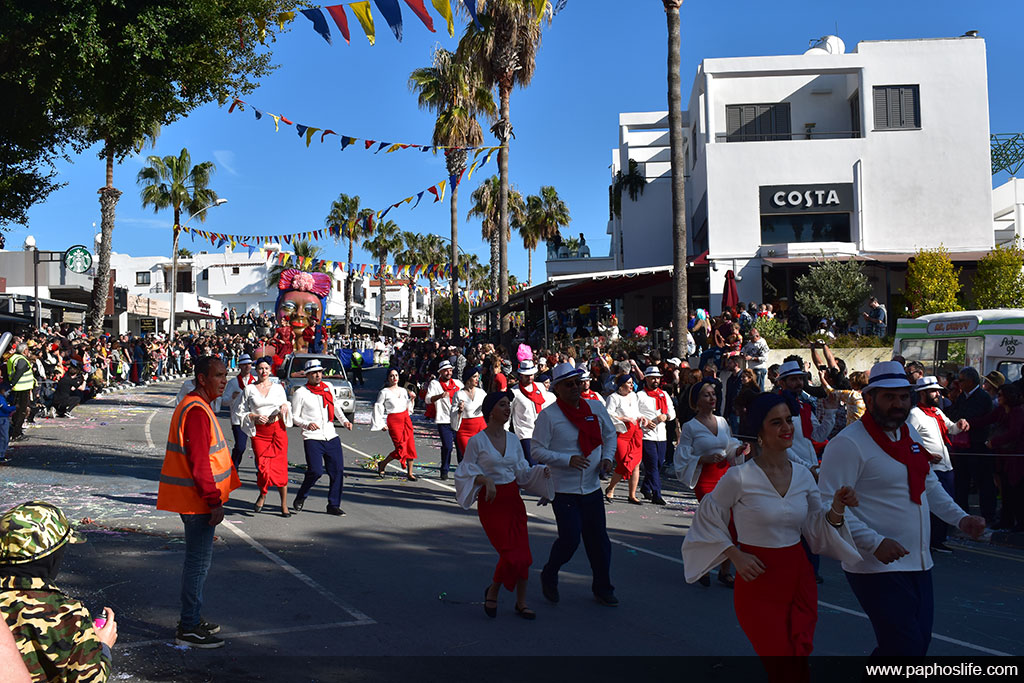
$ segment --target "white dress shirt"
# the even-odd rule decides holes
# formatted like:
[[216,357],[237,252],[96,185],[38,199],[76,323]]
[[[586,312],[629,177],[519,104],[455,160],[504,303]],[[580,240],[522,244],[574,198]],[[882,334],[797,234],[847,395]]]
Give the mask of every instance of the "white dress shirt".
[[[930,553],[930,512],[955,527],[967,515],[944,490],[933,471],[929,470],[920,506],[910,499],[907,468],[880,448],[867,432],[862,422],[854,422],[830,441],[824,452],[819,481],[823,505],[830,505],[834,492],[843,485],[855,489],[860,505],[846,510],[846,523],[860,552],[861,560],[857,562],[843,561],[843,570],[853,573],[872,573],[929,570],[933,565]],[[874,557],[873,553],[885,538],[894,539],[910,553],[889,564],[883,564]],[[910,438],[920,443],[920,435],[910,426]],[[886,434],[895,441],[895,434]]]
[[[511,421],[515,434],[521,439],[532,439],[538,413],[534,402],[522,393],[521,386],[513,390]],[[546,391],[542,384],[531,383],[530,387],[531,391],[540,391],[544,397],[542,408],[546,408],[555,402],[556,398],[552,393]]]
[[581,455],[578,440],[578,430],[565,416],[556,403],[542,410],[537,419],[532,439],[531,454],[533,459],[550,467],[556,493],[579,494],[588,494],[600,489],[599,469],[602,460],[613,462],[617,445],[617,433],[606,408],[600,401],[588,400],[587,404],[599,422],[603,443],[589,454],[586,469],[579,470],[569,466],[570,459],[576,455]]
[[[337,432],[333,423],[329,417],[329,411],[321,396],[314,393],[308,389],[306,384],[294,390],[291,403],[293,424],[302,429],[302,436],[304,440],[314,440],[329,441],[337,437]],[[342,422],[346,422],[345,418],[338,405],[335,405],[335,416],[341,418]],[[316,424],[318,428],[314,430],[306,429],[309,424]]]
[[[444,397],[434,402],[436,412],[434,420],[435,424],[450,424],[451,418],[451,414],[452,400],[442,386],[439,380],[433,379],[428,385],[426,393],[426,400],[429,404],[431,400],[434,396],[442,395]],[[452,380],[458,389],[462,389],[463,385],[459,380]]]
[[807,539],[813,553],[828,555],[844,561],[857,562],[860,558],[855,542],[845,524],[837,530],[828,523],[818,487],[809,471],[794,464],[791,468],[792,476],[785,495],[780,495],[762,468],[752,460],[729,469],[712,492],[703,498],[682,545],[686,582],[694,582],[726,559],[724,551],[734,545],[729,529],[730,518],[734,523],[739,543],[764,548],[784,548],[799,544],[802,536]]
[[[660,442],[667,441],[667,431],[665,422],[660,422],[654,426],[653,422],[662,414],[657,408],[655,398],[649,396],[645,390],[641,390],[637,395],[641,415],[651,421],[653,425],[643,431],[643,440]],[[672,399],[666,393],[665,398],[667,402],[667,414],[669,420],[675,420],[676,415]]]
[[237,377],[232,379],[228,384],[224,394],[229,399],[229,410],[231,418],[231,424],[236,426],[240,424],[241,419],[236,413],[239,403],[243,400],[245,387],[257,380],[252,374],[245,375],[239,374]]
[[531,466],[526,460],[520,443],[516,435],[506,431],[506,442],[504,455],[498,453],[487,434],[481,431],[469,439],[463,459],[456,469],[454,477],[457,501],[465,509],[469,509],[477,499],[481,486],[475,480],[478,475],[484,475],[498,485],[516,482],[530,493],[549,499],[554,499],[554,490],[551,478],[543,475],[548,466],[539,464]]
[[390,388],[386,387],[380,391],[373,407],[371,418],[371,431],[382,431],[387,429],[386,419],[390,414],[408,412],[412,408],[408,390],[400,386]]
[[[916,429],[921,438],[921,443],[929,454],[942,455],[943,461],[931,464],[934,471],[949,471],[953,469],[948,448],[942,438],[941,432],[936,420],[916,406],[912,409],[907,423]],[[950,435],[955,435],[961,432],[957,424],[950,420],[941,409],[937,409],[939,417],[944,422]]]
[[617,432],[623,434],[628,430],[627,424],[618,418],[621,416],[628,418],[635,422],[641,417],[638,395],[632,391],[624,396],[616,391],[607,397],[606,402],[606,407]]
[[736,456],[737,451],[742,447],[742,443],[733,437],[727,421],[722,416],[714,416],[717,426],[717,434],[715,434],[696,417],[686,422],[680,431],[676,448],[673,457],[673,464],[676,476],[681,482],[692,488],[696,487],[703,465],[699,458],[705,455],[722,454],[728,459],[731,465],[742,463],[743,456]]
[[806,438],[804,434],[801,415],[794,415],[794,427],[793,442],[788,451],[790,461],[811,469],[819,466],[818,458],[812,441],[825,442],[833,430],[836,410],[828,409],[824,413],[824,417],[820,422],[812,410],[810,414],[811,426],[811,439]]

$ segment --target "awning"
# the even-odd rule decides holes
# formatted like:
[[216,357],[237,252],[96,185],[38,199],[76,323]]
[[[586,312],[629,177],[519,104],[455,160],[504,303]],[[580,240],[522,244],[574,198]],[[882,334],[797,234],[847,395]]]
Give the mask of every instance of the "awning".
[[[879,263],[905,264],[912,258],[916,256],[918,252],[866,252],[857,254],[845,253],[826,254],[826,258],[832,259],[855,260],[868,264]],[[798,265],[813,264],[822,260],[821,252],[816,254],[799,254],[779,256],[763,256],[762,261],[770,265]],[[989,254],[990,250],[978,250],[980,251],[956,252],[950,252],[949,256],[953,263],[973,263],[983,258]]]

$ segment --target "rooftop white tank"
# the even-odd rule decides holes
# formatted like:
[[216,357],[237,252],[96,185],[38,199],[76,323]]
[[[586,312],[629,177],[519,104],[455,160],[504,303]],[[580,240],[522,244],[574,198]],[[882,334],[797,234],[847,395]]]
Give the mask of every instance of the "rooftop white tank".
[[808,55],[822,55],[826,54],[837,55],[845,53],[845,44],[842,39],[834,35],[828,35],[810,41],[811,47],[803,54]]

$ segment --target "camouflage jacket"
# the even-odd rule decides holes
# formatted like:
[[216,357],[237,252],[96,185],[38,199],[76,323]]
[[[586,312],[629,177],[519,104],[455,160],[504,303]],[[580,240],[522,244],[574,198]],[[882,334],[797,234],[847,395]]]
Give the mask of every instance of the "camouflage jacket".
[[91,617],[82,603],[65,595],[51,583],[43,579],[5,576],[0,578],[0,612],[13,632],[16,643],[34,680],[55,681],[73,683],[104,683],[110,674],[111,660],[109,649],[98,639]]

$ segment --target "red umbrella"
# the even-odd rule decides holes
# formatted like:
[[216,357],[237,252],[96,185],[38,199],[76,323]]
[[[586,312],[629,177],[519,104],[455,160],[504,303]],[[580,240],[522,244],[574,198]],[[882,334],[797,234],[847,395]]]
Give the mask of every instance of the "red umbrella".
[[722,306],[723,311],[728,310],[735,313],[735,310],[738,305],[739,300],[734,271],[730,269],[725,274],[725,286],[723,291]]

